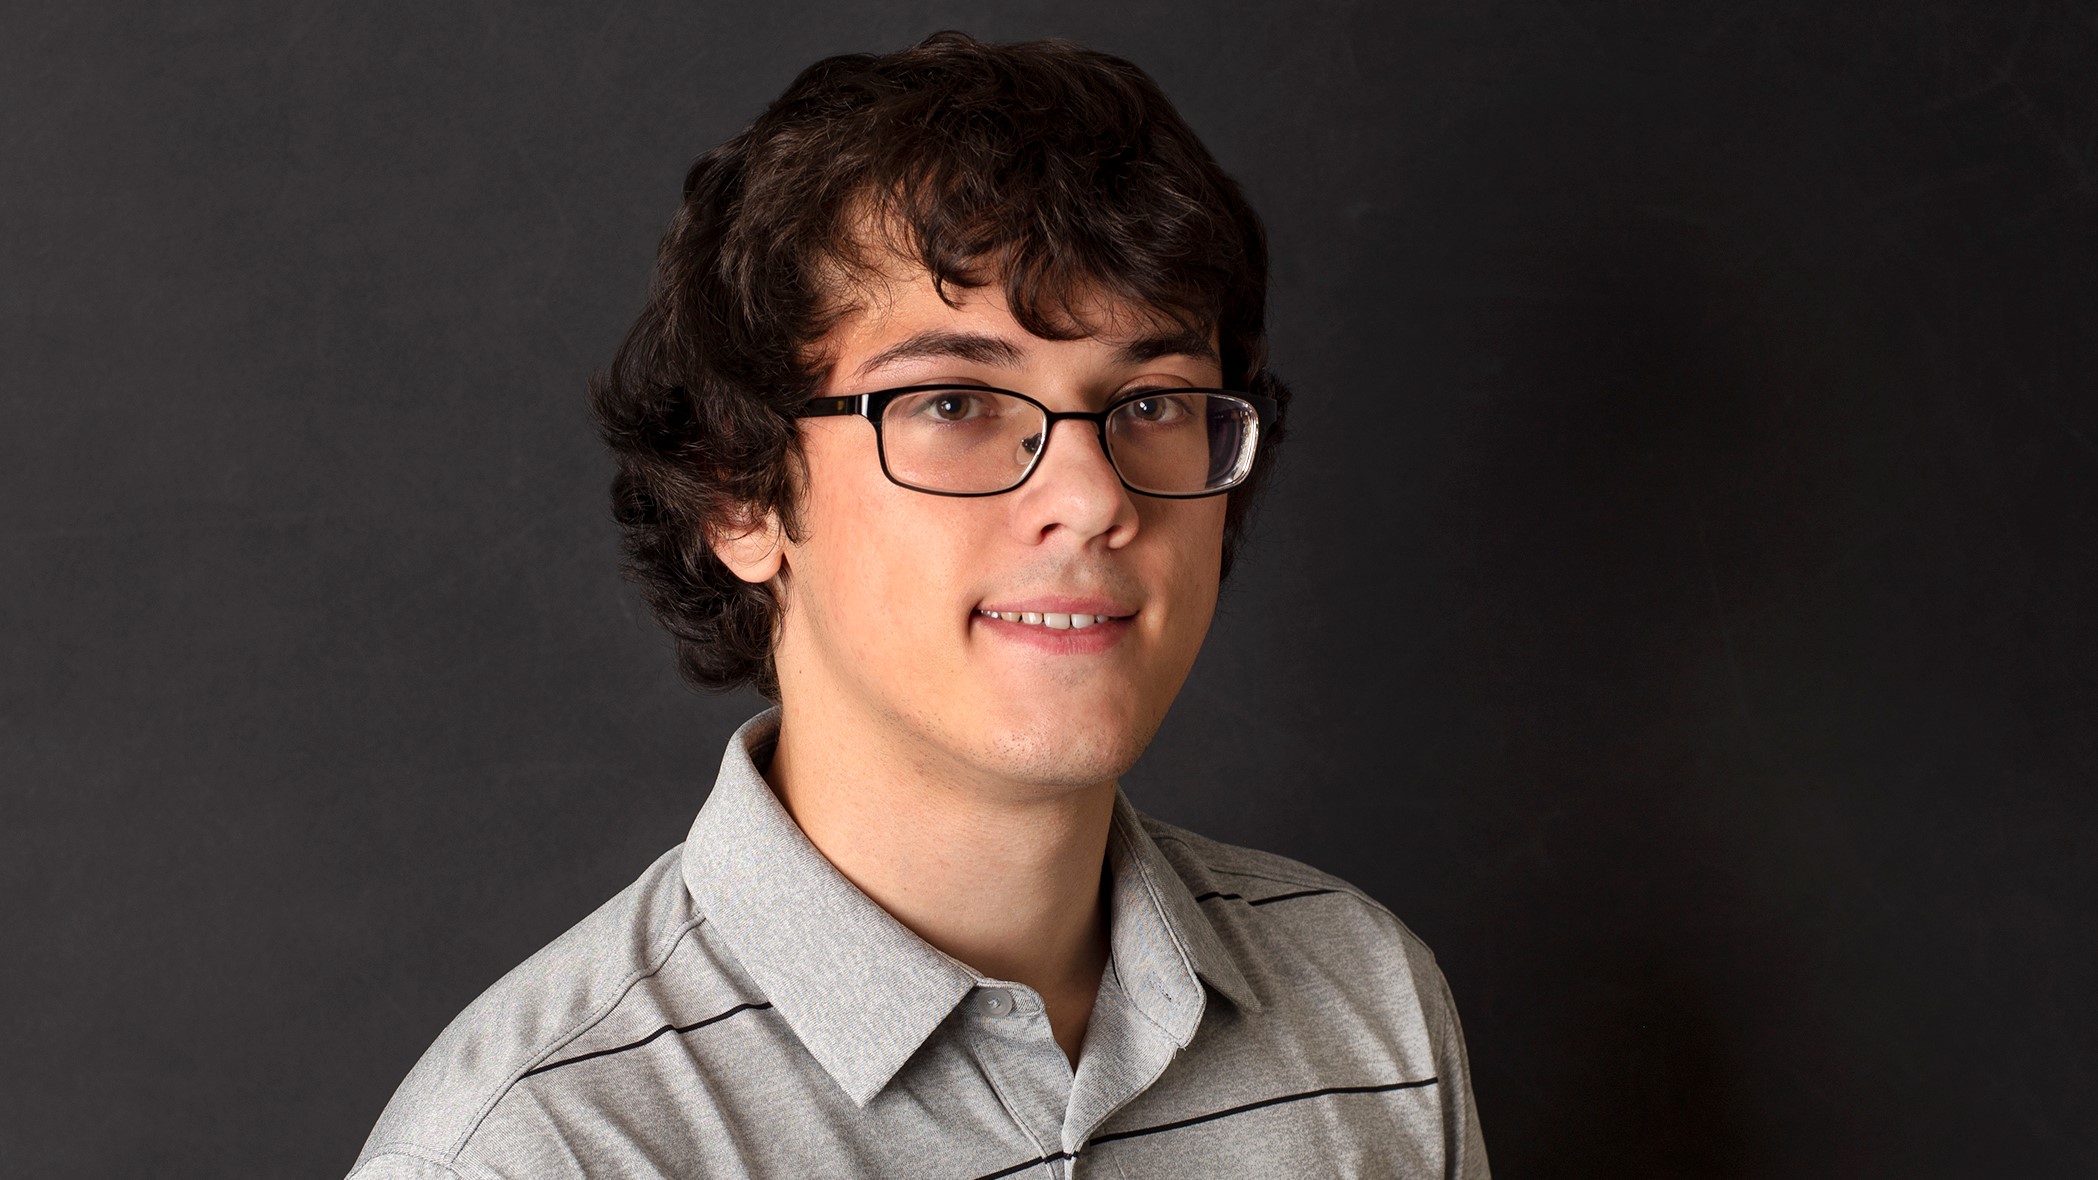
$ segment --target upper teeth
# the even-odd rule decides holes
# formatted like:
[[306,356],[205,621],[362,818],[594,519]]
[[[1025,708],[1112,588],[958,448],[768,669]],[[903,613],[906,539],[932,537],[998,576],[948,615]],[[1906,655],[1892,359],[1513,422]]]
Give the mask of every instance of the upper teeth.
[[1053,629],[1083,629],[1108,620],[1113,616],[1077,613],[1037,612],[1008,612],[978,611],[983,614],[1010,622],[1044,626]]

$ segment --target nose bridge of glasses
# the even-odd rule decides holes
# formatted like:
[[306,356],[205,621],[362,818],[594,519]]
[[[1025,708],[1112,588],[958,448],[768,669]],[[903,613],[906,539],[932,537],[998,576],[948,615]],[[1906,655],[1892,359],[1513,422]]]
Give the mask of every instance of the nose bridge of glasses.
[[1049,447],[1049,437],[1061,422],[1074,421],[1089,424],[1092,429],[1080,431],[1092,438],[1103,462],[1112,470],[1116,467],[1109,447],[1106,423],[1107,411],[1078,411],[1060,412],[1043,410],[1045,422],[1041,432],[1042,440],[1037,449],[1035,466],[1039,467]]

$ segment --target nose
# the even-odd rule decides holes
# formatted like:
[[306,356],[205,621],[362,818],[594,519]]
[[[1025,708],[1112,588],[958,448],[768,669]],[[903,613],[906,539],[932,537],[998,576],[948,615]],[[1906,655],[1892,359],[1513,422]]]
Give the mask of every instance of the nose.
[[1085,420],[1068,419],[1051,424],[1037,467],[1020,489],[1014,512],[1014,525],[1024,541],[1037,544],[1062,531],[1082,545],[1103,537],[1108,548],[1118,548],[1134,537],[1138,523],[1137,508],[1103,449],[1097,426]]

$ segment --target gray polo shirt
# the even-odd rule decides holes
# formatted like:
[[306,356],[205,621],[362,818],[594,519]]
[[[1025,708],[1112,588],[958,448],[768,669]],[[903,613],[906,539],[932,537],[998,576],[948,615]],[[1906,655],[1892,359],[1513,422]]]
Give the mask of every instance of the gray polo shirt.
[[1109,842],[1111,951],[1075,1072],[1054,1041],[1038,994],[1014,982],[984,977],[923,941],[851,885],[806,839],[761,777],[779,721],[768,711],[738,730],[687,840],[611,901],[495,984],[452,1022],[399,1086],[352,1171],[357,1180],[575,1176],[812,1178],[864,1176],[964,1180],[1064,1178],[1487,1177],[1458,1019],[1431,952],[1389,912],[1345,882],[1284,858],[1214,842],[1141,815],[1118,792]]

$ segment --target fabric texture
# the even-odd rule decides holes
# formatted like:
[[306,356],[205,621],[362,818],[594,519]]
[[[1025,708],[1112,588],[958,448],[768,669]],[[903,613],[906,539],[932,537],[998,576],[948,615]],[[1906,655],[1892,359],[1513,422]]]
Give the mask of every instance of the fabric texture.
[[1215,842],[1141,815],[1118,791],[1109,843],[1110,955],[1075,1071],[1053,1039],[1040,997],[1025,985],[983,977],[920,939],[841,876],[804,836],[761,777],[779,722],[775,709],[739,728],[688,838],[624,891],[487,990],[444,1031],[400,1085],[352,1169],[353,1180],[484,1180],[497,1177],[748,1177],[1072,1178],[1487,1177],[1458,1016],[1431,952],[1388,911],[1343,881],[1281,857]]

